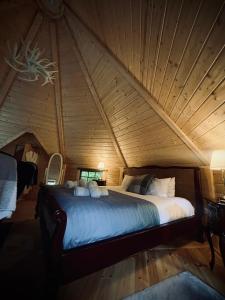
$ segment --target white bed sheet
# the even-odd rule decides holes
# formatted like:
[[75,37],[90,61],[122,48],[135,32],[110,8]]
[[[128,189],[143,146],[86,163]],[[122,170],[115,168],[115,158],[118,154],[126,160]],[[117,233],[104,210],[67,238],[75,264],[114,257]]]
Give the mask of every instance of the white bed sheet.
[[142,195],[125,191],[120,187],[122,186],[107,186],[108,189],[111,190],[124,194],[152,202],[157,207],[159,214],[160,220],[160,224],[162,224],[179,219],[186,217],[190,217],[194,215],[195,213],[193,205],[187,199],[179,197],[171,197],[169,198],[165,197],[161,197],[150,195]]

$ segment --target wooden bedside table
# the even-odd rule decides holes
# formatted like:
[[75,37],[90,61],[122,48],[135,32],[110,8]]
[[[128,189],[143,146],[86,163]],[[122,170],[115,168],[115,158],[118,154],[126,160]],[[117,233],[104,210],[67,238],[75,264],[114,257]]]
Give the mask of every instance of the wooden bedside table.
[[213,202],[209,200],[206,200],[207,202],[205,218],[205,222],[204,226],[207,239],[209,243],[211,252],[211,257],[210,266],[212,270],[215,264],[215,256],[213,244],[211,234],[215,234],[219,236],[219,246],[224,265],[225,267],[225,202]]
[[97,182],[98,186],[106,186],[106,180],[102,180],[98,179],[100,180],[94,180]]

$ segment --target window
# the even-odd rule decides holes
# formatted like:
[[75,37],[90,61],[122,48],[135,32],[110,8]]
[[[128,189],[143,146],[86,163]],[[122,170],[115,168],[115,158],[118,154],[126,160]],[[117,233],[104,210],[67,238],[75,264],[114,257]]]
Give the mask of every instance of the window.
[[102,178],[102,173],[104,172],[97,169],[87,169],[81,168],[79,169],[80,171],[80,179],[85,179],[87,181],[98,180]]

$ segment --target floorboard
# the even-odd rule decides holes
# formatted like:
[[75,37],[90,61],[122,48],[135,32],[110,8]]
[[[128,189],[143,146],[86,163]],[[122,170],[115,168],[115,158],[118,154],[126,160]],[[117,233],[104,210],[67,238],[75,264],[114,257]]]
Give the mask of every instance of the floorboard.
[[[150,250],[144,251],[136,254],[112,266],[73,282],[60,288],[58,294],[58,300],[65,300],[75,299],[84,300],[118,300],[133,293],[144,289],[170,276],[186,270],[191,272],[216,289],[225,295],[225,271],[219,251],[216,249],[216,263],[213,272],[209,267],[210,251],[207,243],[200,244],[196,242],[186,243],[183,241],[178,241],[169,245],[162,245]],[[3,285],[9,293],[10,287],[13,287],[10,292],[13,292],[17,297],[21,296],[30,299],[41,299],[44,292],[44,286],[45,270],[43,262],[43,254],[41,248],[39,225],[37,221],[33,219],[34,213],[35,202],[27,200],[21,200],[13,217],[13,224],[2,249],[0,249],[0,274],[2,279],[4,275]],[[214,243],[217,248],[218,241],[214,236]]]

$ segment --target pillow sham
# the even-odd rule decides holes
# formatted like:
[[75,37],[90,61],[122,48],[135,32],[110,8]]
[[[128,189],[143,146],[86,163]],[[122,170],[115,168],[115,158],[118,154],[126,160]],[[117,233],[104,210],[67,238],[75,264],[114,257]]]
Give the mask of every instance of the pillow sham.
[[148,190],[146,194],[149,195],[153,195],[163,197],[168,197],[169,183],[171,179],[172,178],[164,178],[160,179],[158,178],[154,178],[154,179],[150,185]]
[[125,175],[121,184],[121,186],[122,190],[126,191],[128,188],[128,187],[132,181],[134,177],[135,176]]
[[132,180],[128,187],[127,191],[140,194],[146,194],[147,191],[153,180],[154,176],[150,174],[145,174],[143,175],[135,176]]

